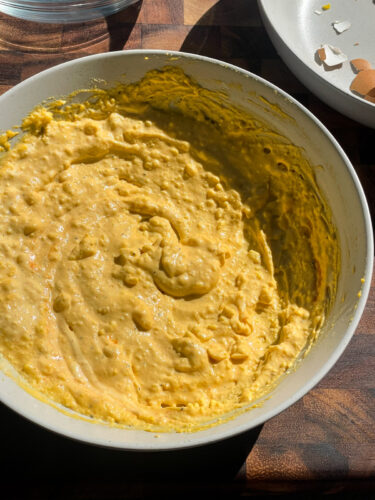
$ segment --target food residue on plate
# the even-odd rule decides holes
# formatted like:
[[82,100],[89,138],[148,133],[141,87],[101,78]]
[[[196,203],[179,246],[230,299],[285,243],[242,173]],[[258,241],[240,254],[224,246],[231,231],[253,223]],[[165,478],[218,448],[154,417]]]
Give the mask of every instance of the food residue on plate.
[[331,4],[326,4],[321,7],[321,10],[314,10],[314,13],[318,15],[321,15],[324,11],[328,11],[331,7]]

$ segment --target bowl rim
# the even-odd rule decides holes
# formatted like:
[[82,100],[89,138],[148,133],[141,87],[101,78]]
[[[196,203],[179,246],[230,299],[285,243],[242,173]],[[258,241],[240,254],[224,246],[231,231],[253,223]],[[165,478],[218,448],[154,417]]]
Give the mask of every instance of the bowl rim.
[[[0,401],[20,415],[40,426],[60,435],[88,444],[109,448],[143,452],[169,451],[192,448],[217,442],[240,434],[264,423],[298,401],[307,393],[330,371],[342,354],[353,335],[357,327],[365,307],[370,290],[374,255],[374,244],[371,218],[366,198],[362,187],[356,172],[345,152],[331,133],[309,110],[289,94],[270,82],[255,74],[236,66],[217,59],[190,53],[157,49],[153,50],[143,49],[132,49],[91,55],[68,61],[47,69],[32,76],[11,88],[0,97],[0,107],[5,97],[10,97],[32,81],[42,80],[45,76],[58,70],[62,67],[66,68],[75,66],[89,60],[93,61],[108,58],[120,58],[132,55],[139,55],[143,57],[158,55],[197,60],[211,64],[218,65],[249,77],[275,91],[288,100],[307,116],[324,134],[333,145],[350,175],[359,197],[364,222],[366,239],[366,252],[365,279],[353,318],[329,359],[323,365],[306,383],[289,398],[269,410],[264,414],[240,425],[220,431],[220,424],[212,428],[217,430],[212,436],[203,436],[199,437],[200,431],[193,433],[196,437],[193,442],[162,443],[158,446],[151,446],[135,444],[127,445],[121,442],[115,442],[93,436],[82,436],[80,432],[69,429],[63,429],[42,417],[28,415],[27,410],[10,397],[5,397],[0,393]],[[182,433],[188,435],[192,433]]]

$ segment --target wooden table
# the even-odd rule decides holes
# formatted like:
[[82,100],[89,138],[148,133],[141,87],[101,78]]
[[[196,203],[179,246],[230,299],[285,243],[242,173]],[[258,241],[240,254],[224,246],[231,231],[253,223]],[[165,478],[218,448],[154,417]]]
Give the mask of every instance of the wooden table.
[[[177,492],[181,497],[197,488],[206,493],[213,490],[250,495],[277,493],[324,491],[330,493],[375,491],[375,283],[373,279],[370,297],[361,322],[350,344],[337,364],[315,389],[283,413],[267,422],[263,427],[223,443],[186,452],[145,455],[122,453],[85,446],[59,437],[25,421],[4,407],[0,408],[2,449],[0,469],[3,474],[2,483],[8,494],[2,498],[18,498],[21,490],[31,498],[50,497],[56,499],[139,498],[151,492]],[[93,53],[136,48],[179,50],[207,55],[233,63],[262,76],[288,92],[310,109],[328,128],[342,145],[355,167],[364,187],[373,215],[375,207],[375,131],[359,125],[329,108],[315,97],[291,74],[275,51],[262,25],[255,0],[144,0],[118,14],[98,21],[72,26],[34,24],[0,15],[0,93],[31,75],[56,64]],[[25,480],[15,483],[10,478],[15,468]]]

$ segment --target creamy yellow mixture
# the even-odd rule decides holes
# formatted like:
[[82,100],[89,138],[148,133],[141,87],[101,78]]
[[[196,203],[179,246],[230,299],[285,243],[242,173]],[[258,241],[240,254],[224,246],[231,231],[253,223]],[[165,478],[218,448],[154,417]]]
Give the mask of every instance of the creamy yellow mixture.
[[147,74],[140,83],[97,92],[83,105],[60,102],[34,111],[22,124],[26,134],[0,161],[0,351],[33,387],[52,400],[83,414],[106,421],[148,429],[189,431],[250,402],[267,392],[317,334],[335,290],[338,264],[337,242],[327,207],[316,186],[313,171],[297,147],[227,102],[225,96],[201,88],[178,69],[167,68]]

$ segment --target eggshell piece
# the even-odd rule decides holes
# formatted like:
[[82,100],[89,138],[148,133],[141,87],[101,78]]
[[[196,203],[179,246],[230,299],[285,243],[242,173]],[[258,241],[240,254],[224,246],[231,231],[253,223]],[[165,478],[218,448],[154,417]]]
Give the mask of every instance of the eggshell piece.
[[352,24],[348,21],[346,20],[344,21],[337,21],[333,23],[332,24],[333,27],[337,34],[340,34],[350,29],[351,25]]
[[350,61],[351,64],[355,72],[360,72],[360,71],[372,69],[371,63],[370,62],[366,60],[361,58],[357,58]]
[[373,89],[365,96],[365,100],[367,100],[367,101],[375,104],[375,88]]
[[325,61],[326,57],[326,53],[324,48],[321,48],[317,50],[318,55],[320,60],[323,62]]
[[348,59],[346,55],[338,48],[328,44],[324,44],[316,51],[321,61],[326,65],[330,67],[341,66]]
[[350,90],[359,94],[363,96],[366,96],[371,93],[375,88],[375,69],[368,69],[359,72],[352,82],[350,88]]

